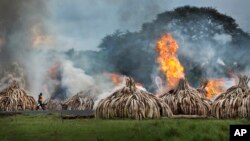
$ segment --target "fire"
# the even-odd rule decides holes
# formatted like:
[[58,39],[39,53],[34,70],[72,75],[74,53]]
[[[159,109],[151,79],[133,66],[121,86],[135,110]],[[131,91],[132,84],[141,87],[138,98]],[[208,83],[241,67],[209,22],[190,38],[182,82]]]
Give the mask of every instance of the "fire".
[[143,87],[145,86],[141,83],[137,82],[134,84],[139,87]]
[[[127,77],[116,73],[111,73],[110,76],[111,74],[111,79],[114,85],[117,86],[123,84],[124,81],[125,83],[125,78]],[[144,88],[144,84],[139,82],[136,82],[135,84],[137,88],[140,88],[142,90],[147,90]]]
[[44,33],[43,32],[40,26],[38,25],[34,25],[31,30],[32,34],[32,43],[33,47],[38,47],[42,45],[50,44],[52,41],[52,39],[53,37],[49,35],[47,35]]
[[165,74],[167,81],[168,88],[174,88],[178,83],[180,79],[184,77],[184,69],[177,57],[177,50],[179,47],[177,43],[170,33],[166,33],[157,41],[156,45],[156,49],[158,53],[159,56],[158,56],[157,60],[160,65],[160,67],[161,71]]
[[224,91],[225,91],[224,83],[225,85],[225,83],[223,79],[210,79],[212,80],[208,80],[207,85],[205,88],[205,89],[207,93],[206,97],[210,99],[214,96],[223,92]]
[[61,64],[59,63],[61,62],[57,62],[51,66],[48,71],[49,76],[53,79],[57,79],[59,74]]
[[123,76],[120,75],[115,73],[111,73],[111,79],[114,85],[116,85],[116,86],[121,84],[122,83],[124,79],[123,80]]

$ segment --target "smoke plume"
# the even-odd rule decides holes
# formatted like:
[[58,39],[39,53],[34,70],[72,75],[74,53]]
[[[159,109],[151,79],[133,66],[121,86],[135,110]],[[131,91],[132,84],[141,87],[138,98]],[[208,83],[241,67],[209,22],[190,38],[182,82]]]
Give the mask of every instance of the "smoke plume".
[[[12,83],[17,82],[21,88],[22,87],[30,91],[32,96],[36,97],[41,92],[45,94],[45,98],[59,99],[64,100],[73,95],[79,92],[90,88],[95,83],[91,76],[86,75],[82,69],[76,68],[72,62],[68,60],[66,54],[58,49],[54,48],[54,45],[58,45],[57,35],[52,30],[49,21],[49,16],[50,12],[48,8],[48,1],[36,1],[30,0],[20,1],[18,0],[10,1],[5,0],[0,2],[0,91],[9,87]],[[55,67],[57,63],[61,64],[57,68]],[[52,69],[57,69],[55,70],[51,72]],[[55,73],[53,77],[53,73]]]
[[[153,92],[164,84],[164,77],[159,69],[159,65],[156,60],[155,44],[159,37],[168,32],[172,34],[179,44],[178,56],[185,69],[186,76],[193,86],[197,86],[201,78],[230,77],[231,72],[249,72],[250,64],[248,63],[250,50],[249,46],[250,40],[249,34],[243,31],[238,25],[232,17],[220,13],[216,10],[212,8],[180,7],[172,11],[167,11],[159,14],[163,9],[161,4],[144,2],[140,3],[131,0],[124,2],[115,2],[111,0],[107,2],[84,2],[87,7],[91,7],[85,13],[80,10],[83,7],[75,7],[74,3],[70,2],[57,3],[58,1],[46,2],[48,1],[18,0],[9,1],[7,0],[1,0],[0,6],[0,90],[4,89],[13,82],[18,82],[20,86],[29,90],[33,96],[37,97],[40,92],[45,93],[46,98],[65,99],[81,91],[96,87],[100,90],[96,95],[108,90],[112,85],[107,77],[104,73],[117,73],[128,76],[134,77],[137,82],[141,82],[149,91]],[[66,5],[73,7],[71,12],[62,8],[60,8]],[[93,9],[92,5],[98,6],[97,11],[89,11]],[[76,18],[81,21],[77,24],[73,22]],[[118,30],[112,34],[105,36],[108,33],[112,33],[116,28],[122,31]],[[144,8],[138,8],[134,5],[143,5]],[[109,24],[102,24],[105,20]],[[93,14],[93,16],[89,15],[88,11]],[[77,30],[71,30],[75,26]],[[123,32],[129,28],[130,31]],[[141,21],[146,23],[141,25]],[[94,31],[87,29],[95,29],[95,33]],[[131,6],[131,9],[125,8]],[[60,17],[66,17],[62,20]],[[86,21],[92,21],[91,24]],[[156,15],[155,20],[153,15]]]
[[178,56],[185,69],[186,76],[193,86],[197,86],[202,78],[228,78],[232,72],[243,72],[249,65],[248,61],[249,59],[250,48],[248,47],[250,36],[240,28],[233,18],[223,14],[212,8],[199,8],[186,6],[178,8],[173,11],[168,11],[157,15],[157,18],[152,22],[146,23],[142,25],[142,29],[138,32],[125,32],[117,31],[114,33],[105,37],[99,46],[100,50],[99,52],[95,52],[86,55],[97,60],[93,62],[101,62],[88,71],[103,71],[116,72],[133,77],[138,81],[144,83],[149,90],[155,90],[156,86],[154,83],[156,77],[160,75],[163,80],[163,77],[156,62],[155,44],[157,40],[161,36],[167,32],[171,33],[177,41],[180,47],[178,51]]

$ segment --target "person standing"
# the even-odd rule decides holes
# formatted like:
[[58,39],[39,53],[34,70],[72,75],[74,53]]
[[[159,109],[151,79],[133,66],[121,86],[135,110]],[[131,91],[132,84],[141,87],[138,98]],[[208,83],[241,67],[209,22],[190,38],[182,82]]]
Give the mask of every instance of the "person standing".
[[43,100],[43,94],[41,92],[38,96],[38,103],[37,110],[41,107],[44,111]]

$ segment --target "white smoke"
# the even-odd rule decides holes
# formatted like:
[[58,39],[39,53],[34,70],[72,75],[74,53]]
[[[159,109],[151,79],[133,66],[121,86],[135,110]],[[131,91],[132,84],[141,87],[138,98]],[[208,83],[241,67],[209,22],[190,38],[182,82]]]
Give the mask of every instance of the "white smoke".
[[84,70],[77,68],[74,67],[72,62],[71,62],[67,60],[62,62],[62,86],[67,88],[67,94],[68,96],[72,96],[76,94],[81,91],[83,91],[92,87],[95,83],[94,84],[94,79],[90,76],[85,74]]
[[232,41],[232,36],[227,34],[218,34],[216,33],[213,38],[218,42],[224,45],[224,44],[228,43]]
[[14,63],[12,64],[11,64],[7,70],[3,70],[5,71],[1,73],[3,74],[0,74],[0,92],[14,84],[18,86],[19,87],[25,87],[25,80],[23,72],[23,68],[22,68],[18,65],[20,64]]
[[108,89],[110,90],[106,90],[99,94],[96,101],[95,100],[94,107],[92,108],[96,109],[98,105],[98,104],[102,99],[106,98],[111,95],[118,90],[123,88],[125,85],[125,83],[126,82],[122,83],[119,85],[115,87],[111,88]]

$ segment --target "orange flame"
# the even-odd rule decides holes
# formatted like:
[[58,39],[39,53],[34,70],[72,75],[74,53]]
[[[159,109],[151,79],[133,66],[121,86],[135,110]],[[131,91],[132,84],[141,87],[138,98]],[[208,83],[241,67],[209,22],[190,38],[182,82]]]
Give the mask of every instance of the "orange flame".
[[41,25],[36,24],[38,25],[34,25],[31,30],[33,36],[32,37],[32,44],[34,48],[35,46],[35,48],[40,46],[43,45],[49,44],[52,43],[53,37],[51,35],[47,35],[44,33],[43,32],[40,26]]
[[[111,74],[111,79],[114,85],[117,86],[123,83],[125,79],[124,80],[125,76],[115,73],[111,73],[110,76]],[[144,87],[143,83],[137,82],[134,84],[138,87],[144,88]]]
[[224,91],[225,91],[224,83],[225,85],[225,83],[223,79],[210,79],[212,80],[208,80],[207,87],[206,85],[205,89],[207,93],[206,97],[210,99],[216,95],[222,93]]
[[57,62],[51,66],[48,70],[48,72],[49,76],[53,79],[57,79],[59,74],[60,66],[61,66],[60,62]]
[[116,86],[121,84],[123,81],[123,76],[115,73],[111,73],[111,79],[114,85],[116,85]]
[[179,47],[177,43],[170,33],[166,33],[157,41],[156,45],[156,49],[159,55],[157,59],[158,63],[160,64],[160,68],[163,73],[165,74],[168,87],[171,88],[175,88],[178,83],[180,79],[184,77],[184,69],[177,57],[177,50]]

